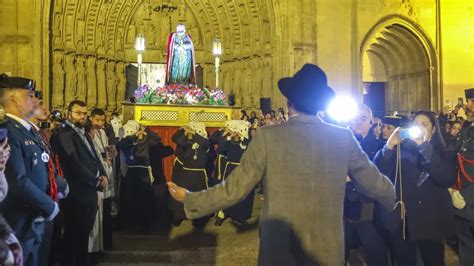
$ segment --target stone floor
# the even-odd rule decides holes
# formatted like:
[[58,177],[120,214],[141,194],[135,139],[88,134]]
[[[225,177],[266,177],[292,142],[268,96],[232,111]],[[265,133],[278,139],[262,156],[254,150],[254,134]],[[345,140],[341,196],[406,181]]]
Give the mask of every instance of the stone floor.
[[[114,250],[106,252],[97,265],[107,266],[118,265],[212,265],[256,265],[258,250],[258,218],[263,200],[257,194],[255,201],[253,215],[248,226],[241,229],[227,220],[221,227],[215,227],[213,217],[202,232],[193,230],[191,222],[185,221],[178,227],[172,229],[169,236],[159,235],[146,235],[122,233],[114,233]],[[446,251],[446,266],[452,266],[459,265],[457,255],[447,246]],[[365,265],[358,252],[351,252],[350,266]]]

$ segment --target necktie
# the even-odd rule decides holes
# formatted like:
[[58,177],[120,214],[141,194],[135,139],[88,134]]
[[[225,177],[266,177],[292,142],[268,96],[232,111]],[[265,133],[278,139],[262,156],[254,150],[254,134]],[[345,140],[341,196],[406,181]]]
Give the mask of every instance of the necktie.
[[[55,176],[55,168],[53,162],[53,157],[48,141],[47,141],[45,136],[33,126],[31,127],[33,132],[37,137],[40,141],[42,145],[44,150],[50,155],[47,163],[48,173],[49,185],[48,194],[53,200],[57,202],[58,200],[58,191]],[[58,163],[57,156],[56,158],[56,163]]]

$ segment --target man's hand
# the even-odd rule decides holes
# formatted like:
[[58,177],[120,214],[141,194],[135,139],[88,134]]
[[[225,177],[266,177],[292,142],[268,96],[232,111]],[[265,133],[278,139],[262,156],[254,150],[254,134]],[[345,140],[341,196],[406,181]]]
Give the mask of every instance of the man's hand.
[[108,179],[106,176],[101,176],[99,177],[100,181],[100,185],[102,188],[106,188],[109,184]]
[[458,209],[463,209],[466,205],[466,203],[463,197],[458,190],[450,188],[448,189],[452,199],[453,206]]
[[173,182],[169,182],[167,183],[169,192],[174,199],[179,202],[182,203],[184,202],[186,194],[188,191],[184,188],[178,186],[174,183]]

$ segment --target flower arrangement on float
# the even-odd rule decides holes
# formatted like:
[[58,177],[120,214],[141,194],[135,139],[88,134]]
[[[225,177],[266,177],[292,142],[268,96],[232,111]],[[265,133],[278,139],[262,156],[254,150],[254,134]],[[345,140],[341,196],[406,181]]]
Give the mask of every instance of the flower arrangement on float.
[[222,89],[216,88],[210,89],[204,88],[202,89],[195,85],[191,84],[187,85],[179,84],[172,84],[161,87],[153,88],[146,84],[136,89],[133,95],[134,98],[137,103],[162,104],[174,104],[197,105],[227,105],[226,97]]

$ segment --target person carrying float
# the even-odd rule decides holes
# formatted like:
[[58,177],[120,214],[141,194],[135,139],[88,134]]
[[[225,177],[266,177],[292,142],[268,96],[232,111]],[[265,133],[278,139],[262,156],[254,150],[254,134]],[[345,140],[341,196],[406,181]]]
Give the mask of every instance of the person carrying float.
[[[189,126],[183,126],[172,136],[172,140],[176,145],[175,153],[176,157],[173,168],[173,173],[172,178],[174,182],[190,191],[200,191],[208,188],[208,174],[206,170],[206,166],[208,159],[208,152],[210,148],[210,144],[204,123],[200,122],[190,122]],[[172,214],[172,221],[173,225],[178,225],[186,218],[182,204],[178,203],[174,199],[170,199],[169,208]],[[207,222],[208,217],[193,220],[193,226],[201,230]]]
[[[227,130],[230,132],[219,147],[220,154],[223,158],[218,165],[218,172],[222,177],[224,179],[228,177],[231,173],[240,163],[240,159],[246,150],[249,143],[249,135],[248,135],[250,124],[248,121],[238,120],[231,120],[227,125]],[[242,201],[218,213],[215,224],[216,226],[220,226],[226,218],[230,218],[238,225],[248,225],[247,220],[251,217],[254,198],[254,191],[252,190]]]

